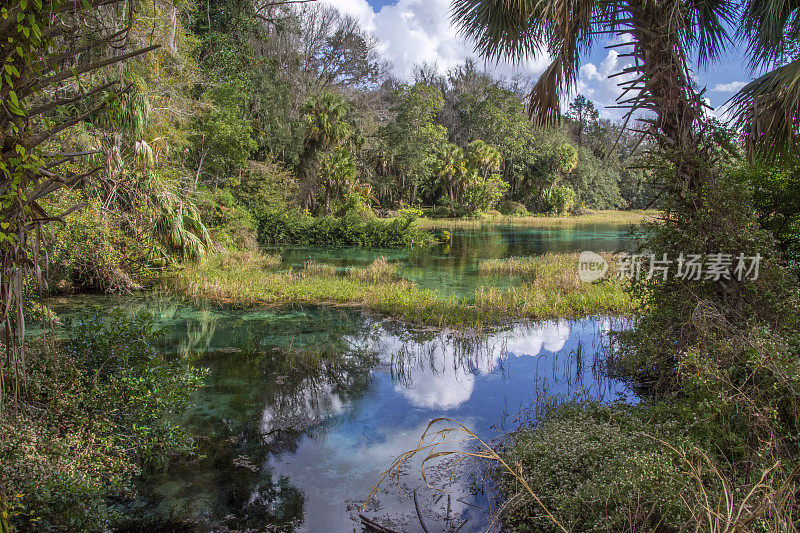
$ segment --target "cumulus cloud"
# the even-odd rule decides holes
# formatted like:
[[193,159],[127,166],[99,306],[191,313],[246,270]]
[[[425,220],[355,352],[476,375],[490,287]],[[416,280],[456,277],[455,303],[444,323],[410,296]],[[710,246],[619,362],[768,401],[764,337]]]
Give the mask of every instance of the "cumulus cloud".
[[366,0],[323,0],[323,2],[336,7],[341,11],[354,17],[379,40],[383,56],[393,64],[396,75],[402,78],[409,78],[415,65],[424,63],[433,64],[443,73],[468,59],[474,59],[488,70],[500,75],[510,76],[515,74],[536,76],[542,72],[550,60],[545,54],[519,65],[484,63],[473,50],[471,44],[460,36],[450,21],[450,0],[403,0],[384,6],[376,13]]
[[733,81],[733,82],[722,84],[716,84],[710,91],[716,92],[733,93],[743,88],[748,83],[743,81]]
[[[496,75],[509,77],[517,75],[538,78],[550,61],[548,54],[541,54],[536,58],[519,65],[487,63],[474,52],[471,42],[460,36],[450,21],[450,0],[402,0],[383,6],[379,11],[375,12],[366,0],[321,0],[360,21],[363,27],[378,39],[382,56],[393,64],[395,75],[407,80],[412,74],[413,66],[425,63],[433,65],[442,73],[469,59]],[[611,49],[599,64],[590,62],[583,64],[579,72],[576,90],[593,100],[604,116],[617,119],[624,111],[607,109],[621,92],[617,84],[626,77],[608,78],[610,74],[617,72],[631,63],[622,61],[617,50]],[[616,44],[632,41],[630,35],[622,35],[610,41]],[[565,97],[562,103],[564,108],[575,93]]]
[[[629,62],[623,62],[615,49],[608,51],[606,56],[599,65],[588,61],[580,67],[575,93],[582,94],[594,102],[599,111],[605,116],[611,118],[619,118],[626,110],[612,109],[608,107],[616,104],[617,97],[622,93],[618,84],[632,78],[633,74],[609,78],[610,75],[617,73],[631,65]],[[571,93],[570,98],[576,95]],[[566,101],[562,104],[567,105]]]

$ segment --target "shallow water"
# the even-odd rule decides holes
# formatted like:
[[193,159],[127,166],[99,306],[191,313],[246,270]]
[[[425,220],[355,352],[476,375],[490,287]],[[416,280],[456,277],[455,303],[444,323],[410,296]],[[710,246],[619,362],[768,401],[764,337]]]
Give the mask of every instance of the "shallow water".
[[[136,521],[131,530],[266,530],[322,532],[361,531],[357,516],[372,486],[398,455],[416,446],[430,419],[447,416],[463,423],[484,440],[495,441],[526,418],[526,409],[544,395],[583,395],[605,401],[627,400],[631,392],[595,371],[594,357],[603,346],[610,328],[624,326],[620,321],[602,318],[512,324],[502,331],[480,335],[410,327],[353,310],[307,307],[279,310],[238,310],[219,307],[198,308],[171,298],[152,295],[145,297],[82,296],[51,302],[60,317],[78,316],[87,306],[120,307],[131,313],[147,310],[164,330],[162,349],[210,370],[203,389],[194,396],[195,407],[179,422],[198,437],[199,457],[188,463],[176,463],[166,472],[144,478],[140,487],[145,503],[126,510]],[[482,259],[527,255],[548,251],[615,250],[630,246],[623,227],[533,229],[504,227],[455,230],[451,246],[412,251],[302,248],[284,249],[287,265],[311,257],[345,266],[367,263],[382,255],[401,264],[401,272],[421,285],[457,294],[479,284],[476,267]],[[442,467],[429,470],[432,483],[446,490],[445,494],[426,488],[417,469],[405,470],[398,485],[388,481],[363,513],[402,532],[422,531],[410,495],[416,488],[423,515],[432,531],[483,531],[489,523],[492,499],[481,491],[480,468],[456,468],[452,479]]]
[[[273,252],[280,252],[285,266],[300,266],[309,259],[344,267],[362,267],[381,257],[398,264],[400,274],[423,288],[434,289],[446,296],[472,297],[477,286],[503,287],[515,284],[516,279],[483,277],[478,275],[478,266],[483,260],[544,254],[548,252],[614,251],[630,251],[632,244],[628,225],[616,224],[567,224],[544,228],[488,224],[483,226],[450,229],[451,240],[449,245],[437,245],[405,249],[383,249],[348,247],[288,246],[267,248]],[[437,235],[441,235],[442,230],[436,230]]]

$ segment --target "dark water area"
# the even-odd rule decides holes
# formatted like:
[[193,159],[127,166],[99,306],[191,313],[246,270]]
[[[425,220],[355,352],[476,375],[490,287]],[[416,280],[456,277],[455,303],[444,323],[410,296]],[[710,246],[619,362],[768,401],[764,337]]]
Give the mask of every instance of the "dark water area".
[[[427,489],[417,468],[407,468],[397,483],[387,482],[363,512],[360,507],[381,475],[398,455],[415,447],[430,420],[441,416],[458,420],[488,442],[495,443],[518,424],[543,395],[583,396],[603,401],[630,401],[633,393],[596,370],[596,358],[607,344],[609,330],[625,327],[623,320],[608,318],[515,323],[494,332],[481,334],[414,327],[349,309],[333,309],[319,306],[263,310],[199,307],[168,296],[81,296],[50,302],[61,318],[78,317],[87,307],[122,308],[126,313],[149,312],[164,331],[161,349],[209,371],[204,387],[195,394],[191,410],[175,422],[197,436],[198,455],[189,461],[176,461],[167,471],[144,477],[140,484],[143,500],[125,511],[136,520],[130,530],[223,531],[234,530],[324,532],[360,531],[359,512],[405,533],[421,531],[411,493],[416,489],[427,524],[437,531],[484,531],[491,521],[493,499],[484,492],[479,465],[465,463],[452,471],[430,469],[430,482],[446,492]],[[536,254],[548,251],[617,250],[629,247],[625,227],[532,229],[501,227],[455,230],[449,250],[441,247],[406,251],[390,250],[298,248],[282,249],[287,265],[309,258],[345,266],[365,264],[381,256],[400,262],[402,274],[422,285],[456,294],[479,283],[476,267],[482,259]]]

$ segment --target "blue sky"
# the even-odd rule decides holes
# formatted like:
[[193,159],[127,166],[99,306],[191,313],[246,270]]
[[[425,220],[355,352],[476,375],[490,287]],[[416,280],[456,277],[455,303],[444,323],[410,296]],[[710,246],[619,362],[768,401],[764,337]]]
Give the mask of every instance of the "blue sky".
[[[478,64],[498,75],[510,77],[516,75],[537,78],[548,62],[545,56],[520,66],[487,64],[479,59],[468,42],[458,37],[448,20],[450,0],[321,0],[359,19],[364,27],[380,41],[382,53],[394,66],[395,73],[402,78],[408,78],[414,63],[435,63],[442,73],[470,57],[478,60]],[[616,52],[599,45],[591,52],[582,65],[577,90],[596,102],[601,107],[611,105],[618,91],[616,84],[620,79],[608,79],[607,75],[623,67],[627,59],[616,57]],[[721,106],[738,88],[751,79],[752,75],[741,50],[734,47],[718,62],[696,73],[697,82],[708,87],[706,95],[713,107]],[[604,114],[611,117],[620,116],[620,110],[604,109]]]

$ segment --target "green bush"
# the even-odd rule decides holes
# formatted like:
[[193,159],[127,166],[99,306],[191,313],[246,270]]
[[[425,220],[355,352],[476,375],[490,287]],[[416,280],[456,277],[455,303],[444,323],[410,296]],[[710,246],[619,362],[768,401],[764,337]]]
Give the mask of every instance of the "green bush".
[[568,186],[558,186],[551,189],[545,196],[544,202],[546,211],[559,215],[567,213],[574,207],[576,196],[572,188]]
[[229,189],[216,189],[203,192],[197,204],[197,208],[203,221],[208,227],[211,238],[214,242],[231,252],[251,250],[257,247],[257,223],[250,211],[241,206]]
[[[504,460],[517,468],[548,510],[569,531],[667,531],[678,530],[689,521],[692,512],[682,504],[682,498],[693,499],[686,493],[693,489],[690,479],[682,472],[679,456],[650,436],[664,431],[663,427],[656,429],[634,408],[577,402],[556,406],[537,427],[517,431],[502,453]],[[501,479],[500,489],[508,503],[502,520],[509,531],[522,532],[560,531],[541,506],[530,497],[517,480],[505,474]]]
[[142,471],[164,467],[172,454],[190,452],[193,448],[192,438],[166,419],[166,415],[176,415],[186,408],[191,394],[201,383],[202,373],[181,360],[163,357],[154,344],[158,331],[154,329],[152,319],[145,315],[129,317],[116,310],[107,317],[94,310],[69,330],[71,339],[53,350],[50,342],[32,342],[27,350],[26,367],[28,381],[16,415],[8,409],[0,423],[0,499],[7,500],[15,526],[24,531],[53,531],[109,530],[120,517],[120,505],[136,498],[134,480]]
[[403,247],[423,244],[433,241],[430,233],[420,230],[414,224],[419,212],[406,210],[401,212],[396,218],[390,219],[365,218],[355,211],[348,212],[344,217],[311,217],[307,215],[283,211],[273,211],[266,214],[259,222],[259,241],[265,245],[286,244],[323,245],[327,246],[340,245],[375,247]]

